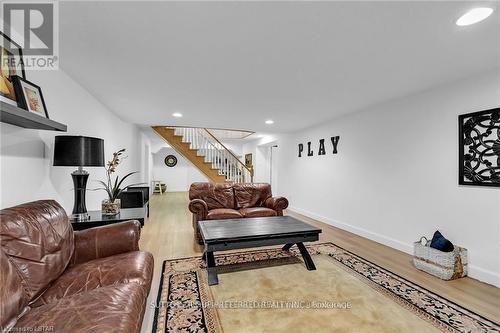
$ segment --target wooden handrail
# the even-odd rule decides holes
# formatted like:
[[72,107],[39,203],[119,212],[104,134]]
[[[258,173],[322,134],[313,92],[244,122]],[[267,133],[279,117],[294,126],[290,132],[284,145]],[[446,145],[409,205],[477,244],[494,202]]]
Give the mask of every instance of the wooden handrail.
[[167,125],[163,125],[161,126],[152,126],[154,127],[158,127],[177,128],[194,128],[199,129],[214,130],[229,131],[242,132],[249,133],[243,137],[241,138],[245,138],[253,134],[255,134],[255,132],[247,130],[235,129],[220,128],[216,127],[212,128],[199,127],[195,126],[179,126]]
[[211,137],[218,143],[235,158],[241,166],[247,170],[250,174],[252,179],[251,180],[253,183],[253,174],[254,176],[253,168],[251,169],[247,167],[244,163],[240,161],[238,157],[234,155],[231,151],[210,132],[207,128],[203,128],[209,135]]

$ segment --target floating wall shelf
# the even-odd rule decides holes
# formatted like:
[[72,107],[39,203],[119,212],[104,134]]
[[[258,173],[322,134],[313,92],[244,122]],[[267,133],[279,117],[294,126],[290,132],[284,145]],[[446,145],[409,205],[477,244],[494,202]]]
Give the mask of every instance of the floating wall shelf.
[[6,123],[24,128],[44,130],[67,132],[67,126],[65,125],[38,115],[7,103],[0,101],[0,121]]

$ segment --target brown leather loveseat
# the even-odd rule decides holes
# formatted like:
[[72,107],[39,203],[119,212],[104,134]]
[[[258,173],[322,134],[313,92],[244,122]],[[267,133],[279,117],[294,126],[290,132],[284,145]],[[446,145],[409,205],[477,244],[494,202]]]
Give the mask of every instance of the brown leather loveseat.
[[191,184],[189,192],[189,209],[193,214],[193,226],[196,239],[198,243],[202,242],[201,236],[199,232],[197,222],[201,220],[207,220],[275,216],[283,216],[283,210],[288,207],[288,200],[283,197],[272,197],[271,188],[270,184],[264,183],[199,183]]
[[74,232],[62,207],[56,201],[42,200],[5,209],[0,212],[0,266],[1,270],[0,287],[0,331],[25,332],[140,332],[153,272],[153,258],[150,253],[139,251],[138,244],[140,233],[140,225],[136,220]]

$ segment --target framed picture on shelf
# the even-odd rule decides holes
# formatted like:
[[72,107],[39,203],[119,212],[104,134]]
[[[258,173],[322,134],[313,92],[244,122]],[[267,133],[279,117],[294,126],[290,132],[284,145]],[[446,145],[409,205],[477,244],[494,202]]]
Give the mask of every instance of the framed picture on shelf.
[[17,98],[18,106],[30,112],[35,113],[39,115],[44,117],[49,118],[47,110],[41,89],[39,86],[24,79],[19,76],[14,76],[13,78],[15,91]]
[[0,31],[0,100],[9,104],[17,106],[17,98],[14,86],[13,77],[16,75],[25,79],[25,75],[22,51],[21,47]]

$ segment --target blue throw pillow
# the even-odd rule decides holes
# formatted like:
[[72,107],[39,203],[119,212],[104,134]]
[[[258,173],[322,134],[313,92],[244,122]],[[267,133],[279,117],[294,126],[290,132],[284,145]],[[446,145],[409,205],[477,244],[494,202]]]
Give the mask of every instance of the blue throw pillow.
[[447,239],[438,231],[436,231],[433,236],[430,246],[431,247],[444,252],[450,252],[454,250],[454,245]]

